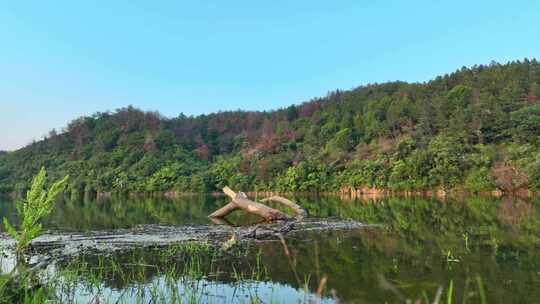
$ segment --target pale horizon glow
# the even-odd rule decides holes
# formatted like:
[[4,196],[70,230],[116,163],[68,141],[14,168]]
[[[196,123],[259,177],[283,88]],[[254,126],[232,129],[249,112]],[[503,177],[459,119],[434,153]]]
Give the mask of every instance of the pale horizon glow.
[[86,1],[29,1],[4,3],[0,15],[0,40],[0,150],[15,150],[41,138],[54,128],[60,130],[75,118],[118,109],[130,105],[145,110],[157,111],[170,118],[182,113],[190,115],[230,110],[271,110],[303,102],[336,89],[348,89],[366,84],[393,81],[423,82],[466,66],[540,57],[540,27],[537,23],[540,1],[454,1],[450,2],[424,1],[312,1],[183,1]]

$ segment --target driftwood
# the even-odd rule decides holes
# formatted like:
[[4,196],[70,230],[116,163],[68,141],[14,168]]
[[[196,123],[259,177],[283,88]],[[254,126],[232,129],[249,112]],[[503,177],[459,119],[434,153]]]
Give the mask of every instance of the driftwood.
[[[292,218],[284,213],[278,210],[257,202],[250,200],[245,193],[241,192],[237,193],[228,187],[224,187],[223,192],[233,200],[223,207],[210,214],[210,218],[219,218],[223,217],[237,209],[241,209],[249,213],[255,214],[263,218],[268,221],[281,220],[289,220]],[[285,198],[278,196],[272,196],[261,201],[274,201],[282,204],[290,208],[295,212],[297,220],[303,219],[308,214],[305,210],[295,203]]]
[[298,220],[302,219],[307,216],[307,214],[306,210],[300,207],[300,206],[293,202],[283,197],[279,196],[272,196],[261,200],[261,202],[272,201],[280,203],[292,209],[296,215],[296,217]]
[[[209,215],[210,218],[220,218],[224,217],[235,210],[239,208],[235,203],[231,202]],[[246,194],[244,192],[240,192],[236,195],[238,195],[246,199],[248,198]]]

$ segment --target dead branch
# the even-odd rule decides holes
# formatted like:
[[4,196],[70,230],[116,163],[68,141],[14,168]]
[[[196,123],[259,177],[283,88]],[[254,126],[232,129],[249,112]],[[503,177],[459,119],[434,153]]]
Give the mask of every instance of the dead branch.
[[[220,218],[224,217],[238,208],[250,213],[258,215],[268,221],[277,220],[289,220],[290,218],[288,215],[278,210],[257,202],[250,200],[244,192],[237,193],[228,187],[224,187],[223,192],[233,200],[223,207],[213,212],[209,217],[214,218]],[[297,204],[286,198],[279,196],[273,196],[262,200],[262,202],[271,201],[277,202],[290,208],[293,210],[296,216],[296,220],[300,220],[307,216],[307,212]]]
[[215,211],[211,214],[210,213],[209,217],[214,218],[219,218],[224,217],[238,208],[238,206],[232,202],[229,203],[223,207]]
[[[248,199],[246,195],[242,192],[238,193],[238,194],[228,187],[224,187],[223,190],[224,193],[231,198],[232,202],[220,209],[209,215],[215,217],[217,213],[218,216],[223,216],[231,212],[237,208],[239,208],[249,213],[252,213],[260,216],[268,221],[279,220],[287,220],[291,218],[288,215],[280,211],[257,202]],[[234,208],[228,205],[232,204],[236,207]]]
[[307,216],[307,214],[306,210],[301,207],[297,204],[288,199],[285,198],[280,196],[272,196],[261,200],[261,202],[272,201],[280,203],[292,209],[296,215],[297,219],[301,219]]

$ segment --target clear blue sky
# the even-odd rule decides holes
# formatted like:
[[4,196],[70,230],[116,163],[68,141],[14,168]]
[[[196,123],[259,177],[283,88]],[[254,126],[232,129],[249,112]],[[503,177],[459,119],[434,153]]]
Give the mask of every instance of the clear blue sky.
[[0,149],[15,149],[39,138],[53,128],[63,128],[71,119],[99,111],[111,110],[131,104],[146,110],[157,110],[168,116],[239,109],[254,110],[274,109],[323,95],[334,89],[346,89],[363,84],[393,80],[424,81],[464,66],[540,56],[540,1],[359,1],[291,1],[75,1],[3,1],[0,12]]

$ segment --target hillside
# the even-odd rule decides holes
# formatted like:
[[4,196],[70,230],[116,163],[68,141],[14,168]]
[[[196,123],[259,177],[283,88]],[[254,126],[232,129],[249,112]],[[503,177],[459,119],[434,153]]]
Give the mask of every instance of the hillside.
[[129,107],[73,120],[62,132],[51,131],[47,138],[16,151],[0,155],[0,192],[23,191],[27,186],[32,176],[44,165],[55,178],[70,173],[70,193],[121,192],[150,192],[172,190],[184,192],[212,191],[224,185],[243,190],[335,191],[345,187],[371,187],[401,191],[442,188],[449,189],[465,187],[469,191],[540,189],[540,62],[526,59],[502,65],[497,63],[464,68],[424,83],[394,82],[362,86],[351,90],[333,92],[322,98],[270,112],[223,112],[193,117],[181,115],[171,118]]

